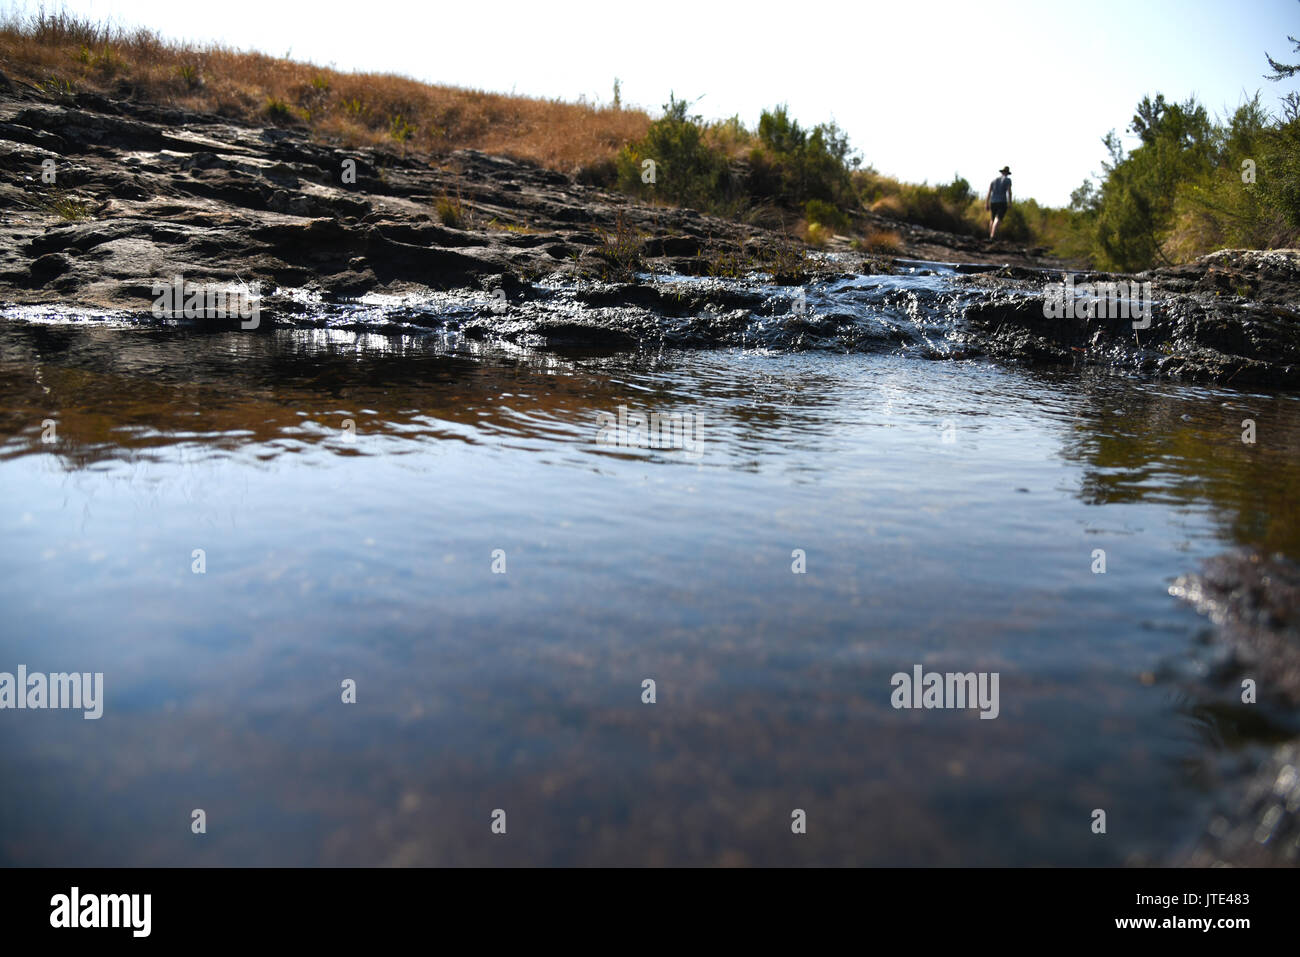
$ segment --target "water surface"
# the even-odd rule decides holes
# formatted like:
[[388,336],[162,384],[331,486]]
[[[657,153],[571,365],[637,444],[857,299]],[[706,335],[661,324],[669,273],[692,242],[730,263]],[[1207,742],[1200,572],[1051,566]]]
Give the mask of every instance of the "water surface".
[[[0,670],[104,672],[107,702],[98,722],[71,712],[0,711],[0,863],[45,865],[410,864],[1116,864],[1165,860],[1198,832],[1213,794],[1203,770],[1208,731],[1185,690],[1206,668],[1201,619],[1166,593],[1171,579],[1226,548],[1249,543],[1300,557],[1295,503],[1300,407],[1294,400],[1065,369],[1045,373],[969,360],[925,361],[900,350],[863,354],[742,349],[586,355],[471,343],[436,329],[315,327],[255,331],[11,319],[0,328]],[[1000,674],[1000,714],[892,709],[890,675],[913,668]],[[598,444],[599,415],[691,412],[702,424],[700,452]],[[884,315],[853,283],[826,295],[875,323]],[[944,329],[902,304],[889,319],[942,343]],[[1090,833],[1092,809],[1107,810],[1108,834]],[[791,835],[792,809],[807,811],[808,834]],[[207,811],[207,834],[191,834],[192,809]],[[1242,418],[1257,421],[1257,444],[1242,444]],[[507,811],[507,835],[489,831],[496,808]],[[357,703],[340,701],[343,680],[356,680]],[[657,703],[641,703],[645,678],[656,681]]]

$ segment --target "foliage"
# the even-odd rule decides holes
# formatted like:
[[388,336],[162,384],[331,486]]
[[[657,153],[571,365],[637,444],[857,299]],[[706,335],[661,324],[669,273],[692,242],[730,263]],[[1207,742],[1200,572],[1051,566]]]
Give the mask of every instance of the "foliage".
[[1129,127],[1140,144],[1127,154],[1113,130],[1104,140],[1110,155],[1100,185],[1086,183],[1071,196],[1077,230],[1097,266],[1108,269],[1139,270],[1158,264],[1186,260],[1224,246],[1269,248],[1293,244],[1300,233],[1300,119],[1293,116],[1272,117],[1262,105],[1258,93],[1221,121],[1212,119],[1194,97],[1181,104],[1170,104],[1160,94],[1142,99]]
[[441,224],[449,228],[462,229],[466,228],[467,218],[465,207],[459,196],[454,197],[445,193],[436,199],[435,207],[438,219]]
[[711,210],[724,193],[727,165],[725,157],[705,142],[702,117],[688,115],[689,103],[670,94],[670,102],[664,106],[664,116],[652,123],[643,139],[622,148],[617,159],[617,185],[624,191],[647,198],[662,197],[677,204]]

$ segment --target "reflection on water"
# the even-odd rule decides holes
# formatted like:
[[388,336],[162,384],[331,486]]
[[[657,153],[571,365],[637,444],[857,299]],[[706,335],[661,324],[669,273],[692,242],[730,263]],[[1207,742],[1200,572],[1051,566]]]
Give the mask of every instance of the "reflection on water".
[[[11,864],[350,864],[587,863],[1098,864],[1162,858],[1196,828],[1206,798],[1194,755],[1217,734],[1214,716],[1187,703],[1170,676],[1187,667],[1200,620],[1165,593],[1170,579],[1234,542],[1300,555],[1295,498],[1300,409],[1295,400],[1067,372],[1047,373],[883,356],[722,352],[581,356],[488,347],[444,337],[303,329],[259,333],[9,323],[0,331],[1,669],[104,671],[107,702],[99,722],[64,712],[0,711],[0,862]],[[1002,714],[892,709],[889,676],[917,664],[939,671],[999,671]],[[705,453],[597,444],[598,416],[619,410],[701,415]],[[1104,840],[1088,830],[1096,807],[1113,822]],[[791,809],[808,811],[808,834],[790,834]],[[207,811],[208,834],[190,834],[191,809]],[[509,814],[505,838],[488,830],[494,808]],[[344,678],[357,681],[357,704],[339,701]],[[1257,444],[1241,443],[1242,418],[1256,421]],[[641,703],[643,679],[656,680],[657,703]],[[805,550],[807,574],[791,573],[793,550]],[[1106,575],[1092,573],[1095,549],[1106,551]]]

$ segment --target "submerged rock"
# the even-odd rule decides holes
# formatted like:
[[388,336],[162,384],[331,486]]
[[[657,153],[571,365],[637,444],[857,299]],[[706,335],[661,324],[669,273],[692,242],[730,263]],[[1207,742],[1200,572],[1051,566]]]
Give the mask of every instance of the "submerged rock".
[[1178,578],[1169,591],[1190,604],[1214,623],[1218,640],[1232,656],[1235,668],[1243,674],[1253,670],[1260,704],[1275,703],[1292,715],[1300,705],[1300,566],[1281,555],[1265,555],[1253,550],[1240,550],[1209,560],[1200,572]]
[[1281,556],[1242,550],[1211,559],[1200,572],[1179,578],[1169,589],[1210,619],[1220,659],[1208,687],[1201,692],[1224,722],[1246,730],[1234,743],[1237,768],[1223,788],[1209,824],[1184,862],[1197,866],[1223,865],[1261,866],[1300,865],[1300,722],[1300,566]]
[[1252,776],[1236,802],[1215,813],[1204,834],[1184,862],[1190,866],[1300,866],[1300,743],[1292,742],[1276,748]]

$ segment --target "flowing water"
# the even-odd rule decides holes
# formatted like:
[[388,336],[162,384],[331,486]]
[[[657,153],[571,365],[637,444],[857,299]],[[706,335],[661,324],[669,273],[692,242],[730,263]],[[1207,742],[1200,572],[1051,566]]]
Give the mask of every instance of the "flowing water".
[[[873,352],[742,348],[577,354],[476,343],[370,311],[341,321],[246,332],[11,313],[0,329],[0,671],[103,672],[103,717],[58,710],[0,710],[0,864],[1115,864],[1166,860],[1198,832],[1213,798],[1205,754],[1228,744],[1186,692],[1210,666],[1200,617],[1167,594],[1170,580],[1238,543],[1300,555],[1295,503],[1300,406],[1295,399],[1163,383],[1082,370],[1028,370],[972,360],[916,358],[901,337],[939,353],[956,319],[900,300],[871,300],[862,281],[816,292],[812,302],[906,334]],[[924,670],[999,674],[998,712],[893,708],[891,675]],[[634,428],[616,445],[621,415],[686,414],[675,448],[648,448]],[[943,276],[916,276],[884,290],[944,295]],[[1094,808],[1107,810],[1108,834],[1091,833]],[[791,834],[793,810],[807,812],[807,834]],[[1244,418],[1256,420],[1257,443],[1242,443]],[[506,811],[506,835],[491,832],[495,810]],[[205,811],[206,834],[192,833],[193,810]]]

